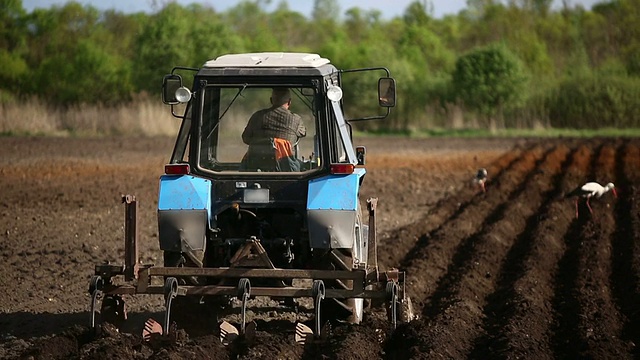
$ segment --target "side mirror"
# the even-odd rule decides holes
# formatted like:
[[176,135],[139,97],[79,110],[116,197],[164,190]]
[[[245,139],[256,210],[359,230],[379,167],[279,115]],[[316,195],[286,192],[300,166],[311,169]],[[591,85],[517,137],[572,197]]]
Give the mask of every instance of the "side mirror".
[[164,104],[171,105],[175,105],[180,103],[177,98],[176,91],[182,87],[182,80],[180,75],[173,74],[169,74],[164,76],[163,80],[162,93],[162,100]]
[[357,165],[365,165],[366,161],[365,157],[366,153],[366,148],[363,146],[357,146],[355,150],[356,150],[356,153]]
[[395,90],[396,88],[396,84],[395,79],[387,77],[383,78],[380,78],[378,82],[378,89],[379,105],[382,107],[394,107],[396,104],[396,94]]

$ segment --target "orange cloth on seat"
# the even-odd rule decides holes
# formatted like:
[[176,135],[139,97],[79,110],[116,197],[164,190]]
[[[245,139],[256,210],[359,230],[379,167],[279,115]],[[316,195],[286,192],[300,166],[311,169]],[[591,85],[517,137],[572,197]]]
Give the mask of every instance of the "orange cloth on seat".
[[275,154],[276,160],[279,160],[285,157],[293,156],[293,151],[291,143],[288,140],[279,138],[274,138]]

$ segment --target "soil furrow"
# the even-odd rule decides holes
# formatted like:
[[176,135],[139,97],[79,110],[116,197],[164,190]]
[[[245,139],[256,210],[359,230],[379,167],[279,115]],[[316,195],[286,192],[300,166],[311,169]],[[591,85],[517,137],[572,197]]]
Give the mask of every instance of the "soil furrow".
[[[526,175],[532,171],[536,161],[541,158],[545,149],[541,145],[528,151],[502,176],[496,181],[490,192],[484,197],[466,208],[455,220],[446,222],[443,226],[438,228],[433,234],[426,234],[426,243],[420,242],[412,249],[408,253],[407,259],[401,263],[401,267],[407,270],[409,277],[407,288],[419,312],[426,300],[432,295],[436,288],[438,279],[448,271],[453,256],[461,241],[475,233],[481,228],[487,214],[493,213],[498,206],[506,201],[511,193],[515,191]],[[501,181],[503,177],[510,181]]]
[[576,149],[571,150],[561,143],[553,161],[549,161],[548,166],[558,170],[541,170],[553,172],[553,177],[548,184],[553,187],[543,194],[544,202],[537,213],[527,219],[525,230],[519,235],[506,257],[497,285],[497,290],[487,298],[487,306],[484,310],[485,318],[484,325],[485,335],[477,341],[470,358],[484,358],[488,352],[497,357],[512,358],[534,358],[538,359],[549,358],[551,353],[547,337],[549,323],[538,319],[550,319],[551,315],[546,302],[552,295],[550,291],[551,275],[556,266],[562,250],[554,235],[564,235],[571,220],[566,217],[562,218],[564,204],[557,201],[562,191],[562,184],[567,169],[574,160]]
[[[578,332],[579,316],[579,302],[576,296],[576,291],[578,284],[579,270],[579,258],[582,228],[589,223],[587,207],[583,205],[584,201],[579,202],[579,211],[582,215],[572,221],[564,238],[566,249],[558,264],[558,267],[552,302],[555,316],[553,329],[553,350],[555,358],[578,358],[580,353],[579,344],[584,344]],[[568,170],[574,180],[566,192],[570,191],[575,187],[584,183],[586,179],[593,179],[598,158],[593,153],[599,153],[602,143],[589,145],[585,144],[582,150],[588,153],[588,160],[576,164]],[[598,149],[593,151],[593,147]]]
[[[497,280],[503,273],[508,253],[514,245],[514,239],[509,235],[524,233],[531,217],[535,215],[543,200],[542,195],[552,188],[550,180],[559,169],[559,165],[554,171],[541,171],[540,168],[552,168],[551,162],[555,162],[556,152],[563,150],[558,149],[544,157],[544,162],[536,164],[534,171],[529,174],[521,186],[495,214],[495,219],[488,218],[491,222],[482,232],[469,238],[473,248],[467,262],[458,266],[444,290],[444,298],[454,299],[454,303],[450,301],[435,306],[438,312],[436,320],[443,318],[442,313],[456,313],[455,321],[446,320],[435,334],[434,344],[440,343],[449,338],[454,338],[459,345],[460,352],[455,357],[467,357],[477,336],[483,334],[482,321],[486,316],[487,297],[497,288]],[[474,308],[483,310],[481,314]],[[434,329],[438,327],[438,321],[436,321]]]
[[[379,240],[378,254],[383,267],[397,267],[408,255],[405,249],[416,246],[424,246],[428,240],[426,235],[435,231],[446,223],[454,219],[468,206],[475,201],[476,197],[484,196],[475,186],[465,186],[455,193],[439,199],[432,209],[418,221],[402,227],[394,231],[392,235]],[[498,178],[516,162],[524,149],[520,146],[516,146],[502,155],[491,164],[488,169],[491,178]],[[471,176],[467,183],[471,184]],[[535,147],[532,143],[531,148]],[[487,187],[491,186],[488,182]]]
[[613,294],[619,307],[626,318],[623,330],[623,337],[633,348],[633,354],[637,359],[640,355],[640,348],[635,345],[640,344],[640,312],[637,307],[640,302],[640,264],[638,260],[640,256],[640,220],[633,214],[638,214],[640,210],[637,199],[640,199],[640,188],[634,184],[640,183],[640,151],[637,142],[628,144],[624,147],[622,156],[617,157],[616,168],[616,184],[619,191],[619,197],[616,204],[615,210],[617,221],[617,227],[613,237],[612,248],[612,266],[611,281]]
[[554,175],[552,172],[539,171],[551,159],[555,157],[551,155],[560,150],[552,148],[543,154],[529,153],[522,154],[524,159],[528,159],[529,163],[520,163],[518,175],[512,174],[509,178],[518,177],[518,187],[492,212],[487,216],[481,230],[466,238],[456,250],[447,272],[438,282],[438,286],[427,307],[423,308],[424,321],[429,323],[419,336],[419,347],[436,357],[443,356],[436,344],[448,341],[455,341],[458,345],[455,350],[450,351],[445,355],[455,358],[462,358],[470,352],[474,339],[482,330],[480,326],[483,316],[481,311],[485,304],[485,297],[495,289],[496,279],[495,275],[499,272],[501,263],[512,244],[511,234],[520,232],[524,229],[527,218],[534,213],[541,202],[540,191],[549,181],[544,180]]
[[[424,359],[428,358],[511,359],[640,358],[640,194],[640,140],[631,138],[455,139],[361,138],[369,150],[367,176],[360,195],[379,197],[378,224],[382,267],[399,266],[408,272],[407,288],[421,317],[392,331],[383,306],[367,309],[362,325],[334,323],[326,341],[301,346],[293,343],[295,321],[308,321],[313,315],[310,306],[302,305],[297,313],[286,309],[263,307],[260,299],[253,300],[247,316],[258,324],[255,342],[224,347],[217,338],[214,318],[203,336],[179,322],[175,341],[145,342],[139,334],[147,317],[163,320],[163,296],[125,296],[130,318],[119,332],[103,323],[97,335],[89,327],[87,283],[95,265],[109,259],[114,264],[123,263],[123,209],[119,196],[132,193],[139,200],[140,262],[161,264],[157,230],[157,178],[175,140],[170,138],[96,139],[3,138],[0,148],[0,184],[0,274],[0,284],[11,290],[0,294],[0,359],[102,358],[295,359]],[[574,202],[564,194],[587,181],[614,182],[620,196],[592,200],[593,218],[583,201],[576,220]],[[483,194],[471,181],[479,166],[489,169],[487,192]],[[225,318],[237,324],[239,316],[234,313]],[[195,315],[203,318],[201,309],[193,309]]]
[[[616,224],[612,207],[613,197],[610,192],[598,199],[592,199],[593,216],[581,230],[580,241],[577,252],[578,260],[577,286],[574,290],[579,307],[578,335],[581,337],[582,343],[580,356],[587,356],[595,358],[614,358],[619,359],[630,358],[630,354],[626,350],[620,339],[622,332],[622,320],[613,300],[609,281],[611,273],[611,243]],[[606,142],[598,154],[595,169],[595,178],[604,184],[610,181],[616,182],[613,178],[616,152],[613,144]],[[585,212],[585,216],[591,215]]]

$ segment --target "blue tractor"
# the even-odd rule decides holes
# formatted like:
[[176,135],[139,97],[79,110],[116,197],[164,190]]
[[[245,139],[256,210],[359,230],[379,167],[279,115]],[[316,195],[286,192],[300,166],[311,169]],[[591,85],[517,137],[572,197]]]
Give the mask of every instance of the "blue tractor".
[[[359,324],[369,301],[385,301],[392,324],[411,317],[410,306],[404,287],[405,273],[396,269],[380,271],[377,263],[375,217],[377,198],[363,200],[358,197],[365,174],[365,148],[353,146],[350,121],[384,119],[395,104],[395,82],[386,68],[339,70],[327,59],[311,53],[249,53],[225,55],[208,61],[199,69],[176,67],[163,80],[163,102],[171,106],[172,115],[182,120],[171,158],[160,180],[158,207],[158,227],[159,245],[164,255],[164,266],[138,264],[135,223],[136,201],[134,196],[125,196],[125,265],[100,264],[96,266],[89,290],[92,296],[91,325],[96,327],[97,300],[102,299],[101,320],[117,322],[126,316],[122,294],[163,294],[166,306],[164,324],[148,324],[148,329],[166,334],[170,332],[172,303],[184,297],[222,306],[231,299],[242,301],[240,330],[225,322],[220,333],[243,335],[250,330],[245,320],[249,298],[265,296],[291,304],[298,298],[312,298],[315,311],[315,329],[299,323],[298,334],[302,342],[310,334],[318,336],[325,321],[341,320]],[[242,139],[248,121],[255,111],[269,106],[269,99],[275,89],[286,89],[291,95],[291,110],[298,115],[306,129],[305,136],[292,139],[272,137],[246,144]],[[361,89],[361,94],[382,108],[372,115],[347,120],[343,112],[342,77],[347,73],[362,73],[364,78],[380,73],[376,89]],[[194,72],[189,88],[179,73]]]

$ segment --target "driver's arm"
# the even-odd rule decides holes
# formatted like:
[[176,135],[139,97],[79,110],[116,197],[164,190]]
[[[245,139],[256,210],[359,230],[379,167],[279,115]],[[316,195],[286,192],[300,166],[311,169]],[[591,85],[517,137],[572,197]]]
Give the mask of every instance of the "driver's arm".
[[255,135],[255,133],[254,129],[256,125],[257,121],[257,117],[255,113],[250,119],[245,128],[242,134],[242,139],[245,144],[249,145],[253,139]]
[[299,120],[298,122],[298,126],[296,130],[296,134],[298,138],[301,138],[306,136],[306,128],[303,123],[301,117],[298,115],[296,115],[297,119]]

